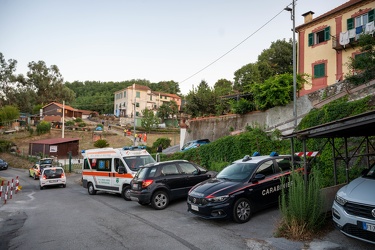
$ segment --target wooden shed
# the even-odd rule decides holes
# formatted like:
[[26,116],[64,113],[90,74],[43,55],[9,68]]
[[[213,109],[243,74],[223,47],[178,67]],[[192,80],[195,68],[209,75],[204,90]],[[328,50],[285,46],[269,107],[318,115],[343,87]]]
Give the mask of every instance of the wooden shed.
[[47,139],[35,141],[29,143],[29,155],[40,156],[51,156],[59,158],[59,159],[64,158],[68,158],[69,151],[73,157],[79,155],[79,138],[53,138],[51,139]]

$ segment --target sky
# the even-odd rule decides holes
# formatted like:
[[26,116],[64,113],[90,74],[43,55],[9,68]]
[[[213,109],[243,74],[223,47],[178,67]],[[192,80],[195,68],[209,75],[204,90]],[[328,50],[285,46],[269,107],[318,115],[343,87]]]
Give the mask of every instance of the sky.
[[[255,63],[262,51],[269,48],[274,41],[293,38],[291,13],[284,10],[285,6],[290,6],[293,0],[131,0],[0,0],[0,51],[6,60],[13,59],[17,60],[17,74],[26,74],[28,70],[27,63],[42,61],[48,66],[57,65],[65,81],[86,81],[117,82],[135,79],[145,79],[153,83],[172,80],[178,82],[182,94],[187,94],[204,79],[212,88],[219,79],[233,80],[235,71],[250,63]],[[296,0],[295,14],[295,23],[296,27],[304,23],[302,14],[313,10],[315,18],[348,1],[346,0]]]

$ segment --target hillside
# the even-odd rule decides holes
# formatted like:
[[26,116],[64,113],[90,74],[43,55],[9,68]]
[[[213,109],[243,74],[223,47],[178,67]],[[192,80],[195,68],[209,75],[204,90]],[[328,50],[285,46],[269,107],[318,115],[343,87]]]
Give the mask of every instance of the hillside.
[[[61,129],[53,129],[48,133],[43,135],[37,136],[36,135],[30,136],[30,132],[19,132],[12,134],[7,134],[1,135],[1,139],[8,140],[12,142],[17,146],[19,150],[21,155],[27,155],[29,150],[29,143],[33,141],[45,139],[57,138],[61,138],[62,134]],[[131,136],[128,137],[123,135],[123,130],[119,127],[113,127],[112,130],[103,131],[102,138],[108,141],[110,147],[118,147],[129,146],[133,145],[133,137]],[[79,150],[94,148],[93,134],[92,131],[79,131],[65,130],[64,138],[79,138]],[[173,134],[165,133],[161,134],[157,133],[151,133],[147,135],[147,143],[142,142],[141,145],[146,145],[151,147],[154,142],[159,138],[162,137],[171,139],[171,145],[178,144],[180,139],[180,134]]]

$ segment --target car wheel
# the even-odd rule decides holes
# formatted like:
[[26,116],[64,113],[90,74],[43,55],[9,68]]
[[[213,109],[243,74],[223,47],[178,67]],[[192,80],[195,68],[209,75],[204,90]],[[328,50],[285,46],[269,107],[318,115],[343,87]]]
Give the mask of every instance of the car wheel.
[[44,187],[42,186],[40,186],[40,190],[43,190]]
[[165,209],[168,206],[169,202],[169,198],[168,194],[164,191],[158,191],[154,193],[151,200],[151,204],[154,209],[159,210]]
[[95,195],[96,193],[96,189],[95,191],[94,187],[92,183],[89,183],[88,186],[88,193],[91,195]]
[[238,223],[244,223],[249,221],[251,216],[252,208],[251,210],[251,205],[249,200],[244,198],[239,198],[235,203],[233,207],[233,220]]
[[66,184],[63,184],[62,187],[65,188],[66,188]]
[[128,185],[124,186],[122,190],[121,195],[126,201],[130,201],[131,200],[130,195],[130,187],[131,186]]

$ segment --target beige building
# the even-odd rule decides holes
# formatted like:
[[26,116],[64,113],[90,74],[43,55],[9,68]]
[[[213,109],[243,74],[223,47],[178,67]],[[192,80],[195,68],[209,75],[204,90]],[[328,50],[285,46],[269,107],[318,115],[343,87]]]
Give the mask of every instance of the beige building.
[[365,33],[374,34],[374,16],[375,0],[350,0],[326,13],[315,18],[313,16],[314,12],[310,11],[303,15],[305,19],[303,24],[295,28],[298,35],[298,50],[297,69],[299,75],[305,73],[312,77],[308,79],[309,84],[305,84],[304,88],[300,91],[299,96],[302,96],[328,86],[345,79],[345,75],[349,72],[348,67],[349,58],[354,58],[361,53],[357,45],[360,34]]
[[179,111],[181,106],[181,99],[178,95],[152,91],[149,87],[137,84],[133,84],[125,89],[115,92],[114,107],[114,111],[116,115],[120,117],[133,118],[134,116],[134,102],[135,104],[135,113],[136,117],[142,117],[142,112],[145,108],[152,110],[157,111],[159,107],[165,103],[169,103],[172,101],[176,101]]

